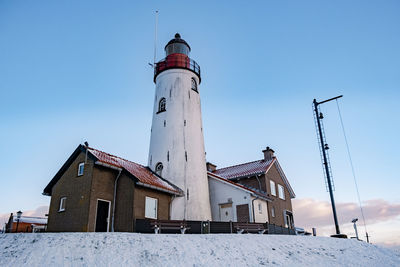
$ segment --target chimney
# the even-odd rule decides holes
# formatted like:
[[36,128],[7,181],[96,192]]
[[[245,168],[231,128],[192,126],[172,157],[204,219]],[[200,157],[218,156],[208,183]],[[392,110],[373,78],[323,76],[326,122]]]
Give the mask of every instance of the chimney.
[[209,162],[206,163],[207,171],[212,172],[216,171],[217,166]]
[[264,153],[264,160],[267,161],[271,160],[275,157],[274,154],[274,150],[267,146],[265,150],[261,151]]

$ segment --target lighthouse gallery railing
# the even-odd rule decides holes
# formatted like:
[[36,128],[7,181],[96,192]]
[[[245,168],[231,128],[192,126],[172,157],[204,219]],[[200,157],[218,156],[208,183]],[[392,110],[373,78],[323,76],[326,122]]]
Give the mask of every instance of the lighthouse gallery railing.
[[156,64],[154,70],[154,82],[156,79],[157,75],[164,71],[168,69],[177,68],[187,69],[192,71],[196,74],[197,74],[200,80],[200,67],[194,60],[183,54],[172,54],[157,63]]

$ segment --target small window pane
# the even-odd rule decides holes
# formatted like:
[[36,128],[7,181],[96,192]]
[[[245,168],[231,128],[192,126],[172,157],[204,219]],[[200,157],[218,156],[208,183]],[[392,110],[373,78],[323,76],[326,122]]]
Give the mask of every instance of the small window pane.
[[149,197],[146,197],[145,202],[145,216],[146,218],[157,219],[157,199]]
[[275,211],[274,207],[272,207],[271,212],[272,217],[275,217]]
[[276,191],[275,182],[271,180],[270,181],[270,185],[271,195],[276,196]]
[[155,170],[156,174],[160,176],[161,178],[162,176],[163,164],[160,162],[156,164]]
[[84,163],[80,163],[78,167],[78,176],[82,176],[84,173]]
[[284,188],[283,186],[278,184],[279,198],[283,199],[284,201],[285,199]]
[[66,203],[66,199],[67,199],[66,197],[62,197],[60,200],[59,212],[60,211],[65,211]]
[[258,205],[259,214],[262,214],[262,205],[260,202]]
[[198,91],[197,84],[196,80],[193,78],[191,80],[191,89],[197,92]]
[[167,99],[163,98],[159,101],[158,112],[161,112],[166,111],[166,100]]

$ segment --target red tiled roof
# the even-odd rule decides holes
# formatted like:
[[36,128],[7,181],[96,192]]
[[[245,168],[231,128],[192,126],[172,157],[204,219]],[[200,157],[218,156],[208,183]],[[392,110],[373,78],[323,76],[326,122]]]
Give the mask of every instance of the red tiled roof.
[[276,160],[276,158],[271,159],[267,161],[268,160],[259,160],[242,164],[218,169],[215,171],[213,173],[228,179],[231,179],[241,177],[250,176],[261,173],[265,173],[269,168]]
[[101,162],[107,164],[120,168],[124,169],[134,176],[142,183],[146,185],[170,192],[171,193],[179,194],[181,193],[178,187],[174,186],[168,182],[159,177],[152,172],[146,167],[136,163],[130,161],[98,150],[93,148],[88,147],[87,150]]
[[245,190],[257,195],[265,199],[270,200],[271,200],[271,198],[267,196],[268,195],[264,192],[260,192],[247,187],[241,184],[237,183],[234,182],[217,175],[216,174],[211,172],[207,172],[208,175],[225,182],[237,187],[238,187]]

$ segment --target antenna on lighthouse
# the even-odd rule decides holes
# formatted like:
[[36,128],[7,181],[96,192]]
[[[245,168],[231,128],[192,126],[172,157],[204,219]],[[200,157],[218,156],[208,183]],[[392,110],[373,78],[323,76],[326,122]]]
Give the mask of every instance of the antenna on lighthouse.
[[158,10],[156,10],[155,15],[155,28],[154,45],[154,56],[153,63],[154,65],[152,66],[155,66],[156,60],[157,44],[157,35],[158,19]]
[[155,13],[155,27],[154,44],[154,50],[153,63],[147,63],[153,68],[155,68],[156,59],[157,45],[157,34],[158,18],[158,10],[156,10]]

